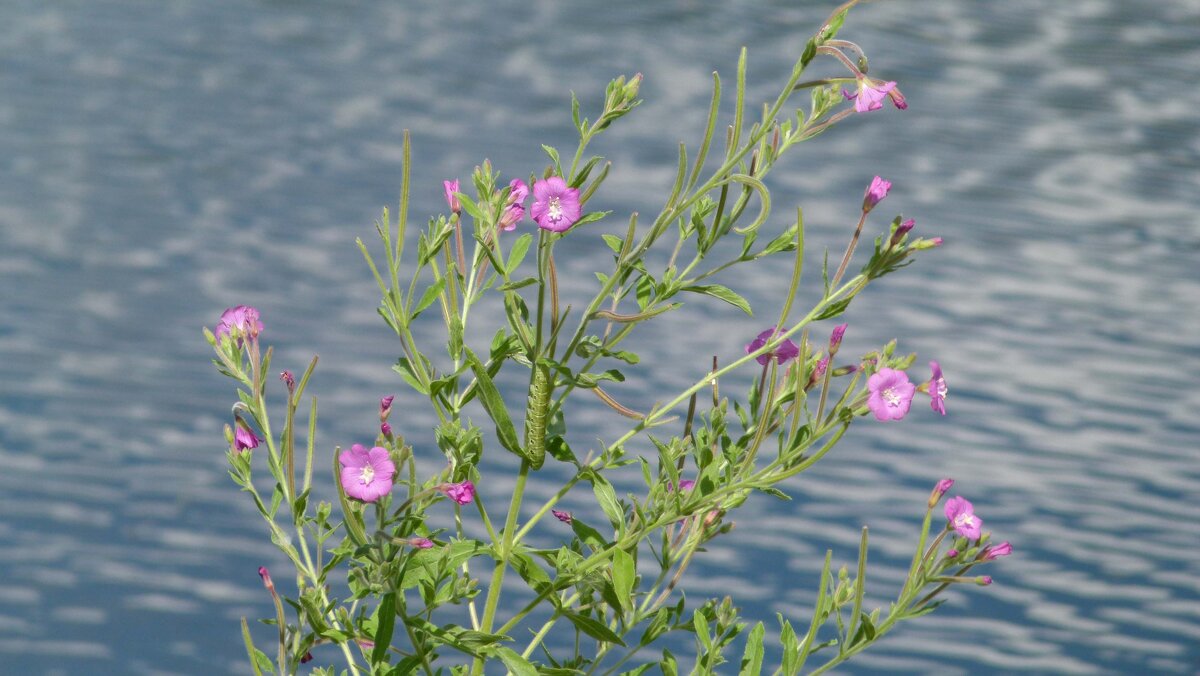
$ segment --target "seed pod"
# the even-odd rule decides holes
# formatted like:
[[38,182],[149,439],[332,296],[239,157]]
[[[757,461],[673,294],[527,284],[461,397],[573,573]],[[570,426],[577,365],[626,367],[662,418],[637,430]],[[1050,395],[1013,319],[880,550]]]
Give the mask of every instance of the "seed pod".
[[549,368],[539,363],[535,363],[528,396],[528,402],[525,421],[524,445],[524,458],[530,462],[533,469],[538,469],[543,465],[545,454],[545,435],[551,391]]

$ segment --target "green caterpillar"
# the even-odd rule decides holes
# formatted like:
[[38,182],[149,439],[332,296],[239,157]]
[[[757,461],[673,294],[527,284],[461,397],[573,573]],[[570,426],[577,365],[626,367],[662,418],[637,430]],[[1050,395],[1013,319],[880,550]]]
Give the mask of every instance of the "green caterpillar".
[[545,456],[545,433],[552,389],[548,367],[536,362],[533,367],[533,374],[529,390],[524,433],[524,457],[535,471],[542,466]]

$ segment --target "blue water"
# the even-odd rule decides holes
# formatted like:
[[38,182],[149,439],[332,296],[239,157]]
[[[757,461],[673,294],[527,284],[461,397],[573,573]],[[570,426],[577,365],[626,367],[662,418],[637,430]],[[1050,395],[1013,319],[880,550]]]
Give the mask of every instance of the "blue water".
[[[771,96],[829,3],[745,2],[457,3],[273,2],[8,1],[0,5],[0,543],[0,672],[19,674],[153,674],[246,673],[237,619],[271,614],[255,568],[284,569],[252,507],[226,477],[220,434],[233,389],[212,371],[200,330],[237,302],[261,308],[279,368],[299,369],[319,352],[320,448],[367,439],[380,394],[398,392],[399,426],[432,458],[428,419],[389,368],[399,349],[374,313],[375,288],[352,242],[399,193],[401,131],[413,130],[414,218],[442,209],[440,182],[488,158],[510,176],[544,167],[540,142],[570,148],[569,90],[594,109],[608,77],[641,71],[646,103],[595,146],[615,163],[598,207],[655,214],[674,173],[676,142],[698,137],[713,68],[731,80],[739,46],[750,47],[751,101]],[[874,75],[899,80],[911,107],[860,116],[787,157],[771,176],[778,229],[794,204],[804,205],[811,251],[842,246],[863,187],[877,173],[896,182],[876,226],[900,211],[947,244],[855,302],[843,350],[866,351],[895,336],[903,349],[940,360],[951,386],[950,416],[940,420],[921,405],[900,425],[858,424],[834,455],[788,486],[796,501],[752,500],[688,576],[692,596],[733,594],[753,621],[805,617],[825,548],[851,562],[861,524],[872,527],[873,603],[885,603],[904,569],[928,489],[951,475],[998,538],[1013,542],[1016,553],[992,568],[993,587],[953,590],[943,610],[906,625],[845,668],[846,673],[1194,673],[1200,669],[1200,396],[1197,392],[1200,278],[1199,5],[1189,0],[963,3],[897,0],[858,8],[843,35],[867,47]],[[645,369],[616,393],[629,405],[646,409],[669,386],[690,384],[714,353],[732,355],[767,322],[714,303],[699,304],[637,334]],[[565,294],[586,295],[601,227],[565,240],[560,259]],[[769,318],[787,280],[782,261],[730,278]],[[587,402],[574,429],[585,445],[620,422]],[[497,505],[508,485],[500,478],[480,490]],[[567,500],[579,514],[593,509],[586,494]]]

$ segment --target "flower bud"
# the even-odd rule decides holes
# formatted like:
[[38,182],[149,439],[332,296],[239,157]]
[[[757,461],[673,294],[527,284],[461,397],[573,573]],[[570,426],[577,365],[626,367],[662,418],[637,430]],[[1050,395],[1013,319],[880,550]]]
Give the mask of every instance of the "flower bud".
[[265,588],[274,595],[276,593],[273,582],[268,570],[265,566],[260,566],[258,569],[258,573],[263,582]]
[[1010,543],[1006,541],[998,545],[992,545],[985,548],[980,557],[982,561],[990,561],[1001,557],[1010,555],[1012,551],[1012,547]]
[[381,423],[380,430],[382,435],[387,438],[392,438],[393,434],[392,428],[389,423],[385,421]]
[[390,414],[391,408],[395,395],[387,395],[389,396],[382,397],[380,401],[380,420],[385,422]]
[[935,486],[929,497],[928,506],[931,510],[936,505],[947,491],[953,486],[954,482],[953,478],[946,478],[939,481]]
[[408,540],[408,544],[414,548],[423,549],[428,549],[434,547],[435,543],[427,538],[419,537],[415,537]]
[[569,512],[565,511],[556,510],[552,509],[551,511],[553,516],[561,522],[568,524],[571,524],[573,521],[573,517]]
[[865,192],[862,207],[864,213],[869,212],[881,201],[886,197],[892,185],[889,181],[883,179],[879,176],[875,176],[870,185]]
[[460,201],[456,195],[460,190],[460,182],[456,179],[452,181],[443,181],[444,187],[445,198],[450,209],[453,214],[461,214],[462,209]]
[[279,377],[282,382],[284,382],[288,390],[289,394],[294,393],[295,387],[295,378],[291,371],[287,370],[284,370]]
[[992,584],[993,580],[991,576],[983,575],[985,576],[979,576],[975,578],[975,583],[980,586],[987,586]]
[[889,242],[889,249],[899,244],[906,234],[912,230],[915,225],[914,219],[908,219],[898,224],[895,229]]
[[829,346],[829,356],[833,357],[838,351],[848,324],[843,323],[835,327],[832,331]]

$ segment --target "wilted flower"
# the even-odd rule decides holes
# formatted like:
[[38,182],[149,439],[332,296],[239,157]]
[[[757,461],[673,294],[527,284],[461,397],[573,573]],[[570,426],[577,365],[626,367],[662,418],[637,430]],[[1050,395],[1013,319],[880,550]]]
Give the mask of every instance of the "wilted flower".
[[930,361],[929,364],[932,374],[931,379],[928,384],[928,392],[931,397],[931,409],[945,416],[946,412],[944,401],[948,392],[948,388],[939,365],[938,361]]
[[563,232],[570,228],[581,217],[581,207],[578,189],[568,187],[564,179],[556,175],[535,183],[533,187],[534,201],[531,207],[531,216],[540,228],[554,232]]
[[285,369],[279,376],[280,380],[284,383],[290,393],[294,391],[295,385],[295,378],[291,371]]
[[[758,356],[755,360],[762,365],[766,365],[773,356],[781,365],[799,355],[799,347],[789,339],[785,339],[775,350]],[[745,346],[745,353],[750,354],[760,349],[768,343],[778,331],[776,326],[759,333],[755,339]]]
[[349,450],[343,451],[339,457],[341,468],[341,485],[348,496],[367,502],[373,502],[391,491],[396,469],[386,449],[378,446],[368,450],[359,444],[354,444]]
[[243,338],[256,339],[263,328],[258,310],[249,306],[240,305],[226,309],[222,314],[214,334],[219,343],[223,336],[230,336],[236,339],[239,346],[243,344]]
[[981,559],[985,561],[990,561],[1001,557],[1010,555],[1012,552],[1012,547],[1010,543],[1006,541],[996,545],[992,545],[985,548],[981,555]]
[[976,540],[981,536],[982,522],[973,512],[973,505],[964,498],[957,496],[947,501],[945,508],[945,515],[950,523],[950,527],[960,535],[971,540]]
[[905,372],[884,367],[868,378],[869,397],[866,404],[878,420],[883,421],[902,419],[909,410],[916,388],[909,380]]
[[475,492],[475,488],[472,482],[468,480],[457,484],[453,483],[443,484],[437,488],[444,493],[453,501],[461,505],[469,504],[473,499]]
[[883,179],[879,176],[875,176],[865,192],[862,208],[864,212],[869,212],[881,201],[886,197],[892,185],[890,181]]
[[890,94],[896,87],[896,82],[892,81],[884,82],[863,76],[857,79],[857,91],[853,93],[843,89],[843,95],[846,100],[853,100],[855,104],[855,110],[860,113],[881,109],[883,99],[890,96],[894,105],[899,109],[907,109],[905,98],[897,92],[894,96]]
[[239,420],[235,426],[234,439],[235,450],[240,452],[258,447],[260,440],[252,431]]
[[551,511],[553,516],[561,522],[568,524],[571,524],[573,520],[571,513],[564,511],[556,510],[552,509]]
[[460,190],[460,184],[457,179],[452,181],[443,181],[444,186],[445,198],[452,213],[456,214],[460,214],[462,209],[460,201],[456,195]]

